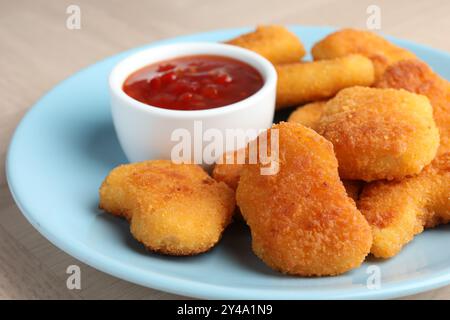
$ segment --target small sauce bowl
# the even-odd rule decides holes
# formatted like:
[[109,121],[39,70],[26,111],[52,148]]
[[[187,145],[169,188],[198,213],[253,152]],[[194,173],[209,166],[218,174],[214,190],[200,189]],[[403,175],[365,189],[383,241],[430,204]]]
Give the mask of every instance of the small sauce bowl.
[[[212,162],[206,159],[194,157],[195,150],[202,149],[207,145],[209,141],[204,141],[203,133],[209,129],[219,131],[225,138],[227,130],[237,130],[248,132],[267,129],[272,125],[275,108],[277,74],[272,64],[261,56],[249,50],[230,45],[218,43],[180,43],[154,47],[141,51],[126,58],[117,64],[112,71],[109,78],[109,83],[113,121],[118,138],[124,152],[130,162],[135,162],[154,159],[171,159],[176,162],[180,162],[173,158],[173,149],[181,142],[173,137],[174,132],[181,129],[190,134],[192,141],[191,145],[192,162],[207,166]],[[262,88],[252,95],[235,103],[218,108],[199,110],[171,110],[145,104],[127,95],[123,89],[124,82],[132,73],[150,64],[175,58],[192,55],[212,55],[228,57],[244,62],[256,69],[261,75],[264,82]],[[223,149],[217,152],[217,156],[226,151],[242,147],[246,144],[241,140],[231,148],[224,145]]]

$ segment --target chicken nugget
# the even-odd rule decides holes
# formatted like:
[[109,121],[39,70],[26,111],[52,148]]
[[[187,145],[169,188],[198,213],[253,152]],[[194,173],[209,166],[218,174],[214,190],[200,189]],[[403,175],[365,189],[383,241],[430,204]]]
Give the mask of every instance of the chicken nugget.
[[154,160],[120,166],[114,169],[104,181],[100,189],[100,208],[116,215],[122,215],[130,219],[131,227],[131,232],[135,238],[150,250],[170,255],[191,255],[205,252],[214,246],[219,240],[225,228],[230,222],[235,205],[234,192],[224,183],[215,181],[198,165],[175,164],[167,160]]
[[239,162],[238,156],[238,152],[246,152],[245,149],[239,149],[239,150],[227,152],[222,155],[222,161],[215,164],[212,173],[212,177],[217,181],[221,181],[227,184],[231,189],[236,190],[239,180],[241,171],[247,159],[246,154],[244,155],[243,162]]
[[331,59],[346,56],[350,54],[360,54],[365,56],[372,60],[375,70],[375,77],[378,79],[389,65],[397,61],[415,58],[415,55],[411,52],[395,45],[382,37],[372,32],[353,29],[342,29],[327,36],[323,39],[315,44],[312,49],[312,53],[314,60]]
[[370,86],[374,81],[374,72],[372,62],[367,58],[361,55],[352,55],[344,57],[328,60],[309,62],[302,62],[286,64],[276,66],[278,77],[276,101],[277,109],[297,105],[308,102],[326,99],[332,97],[343,88],[359,85],[364,86]]
[[372,238],[370,227],[351,199],[347,196],[343,185],[339,178],[332,144],[312,130],[299,124],[283,122],[272,127],[268,132],[271,139],[274,130],[278,130],[279,142],[279,171],[272,175],[262,175],[260,170],[266,166],[262,163],[245,165],[242,171],[237,190],[237,202],[245,219],[251,230],[253,252],[269,266],[284,273],[305,276],[323,276],[340,274],[359,266],[370,250]]
[[316,127],[319,122],[327,101],[317,101],[298,107],[295,111],[291,113],[288,119],[288,122],[292,122],[301,124],[316,131]]
[[450,83],[438,75],[427,65],[423,62],[418,60],[404,60],[396,63],[389,67],[383,76],[373,85],[380,88],[389,88],[404,89],[411,92],[424,95],[428,97],[433,107],[433,116],[440,133],[440,145],[438,155],[450,152]]
[[265,26],[258,26],[255,31],[242,35],[226,42],[227,43],[251,50],[261,55],[274,64],[297,62],[304,56],[306,52],[303,45],[298,37],[283,26],[275,25],[269,25]]
[[433,110],[427,97],[411,93],[405,90],[358,87],[343,89],[336,97],[328,101],[318,125],[317,132],[333,143],[334,148],[339,164],[339,171],[341,178],[345,179],[371,181],[382,179],[400,179],[406,176],[416,174],[432,161],[436,154],[439,144],[439,133],[432,116]]
[[404,60],[396,63],[389,67],[375,86],[382,87],[404,88],[409,91],[426,95],[432,103],[434,117],[439,129],[441,142],[437,157],[418,175],[396,182],[381,181],[368,184],[363,189],[358,205],[361,210],[371,225],[375,237],[371,251],[376,257],[387,258],[395,255],[420,232],[425,228],[430,228],[450,221],[450,150],[449,146],[450,128],[450,84],[435,73],[424,63],[416,60]]
[[374,256],[381,258],[388,258],[395,255],[410,241],[427,227],[433,227],[439,224],[450,222],[450,152],[433,161],[433,165],[429,166],[417,176],[406,178],[400,181],[378,181],[368,184],[363,190],[357,205],[372,227],[373,241],[371,252]]

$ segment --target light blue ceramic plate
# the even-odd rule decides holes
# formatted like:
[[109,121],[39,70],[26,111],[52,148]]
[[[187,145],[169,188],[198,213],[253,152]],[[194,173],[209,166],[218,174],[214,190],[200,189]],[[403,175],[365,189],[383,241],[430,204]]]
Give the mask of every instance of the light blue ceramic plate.
[[[219,245],[209,253],[194,257],[181,258],[160,256],[146,252],[131,236],[126,222],[102,213],[97,209],[99,185],[110,170],[126,160],[115,136],[109,108],[107,81],[109,72],[118,61],[143,48],[137,48],[109,58],[84,69],[58,85],[33,106],[17,128],[11,143],[7,159],[7,175],[10,188],[20,209],[34,227],[58,247],[84,262],[111,275],[145,286],[183,295],[202,298],[269,299],[388,298],[408,295],[450,284],[450,229],[446,227],[430,230],[419,236],[396,257],[386,261],[369,260],[360,268],[341,276],[322,278],[299,278],[282,275],[268,268],[252,254],[249,233],[245,226],[236,223],[228,229]],[[413,51],[441,74],[450,79],[450,55],[409,42],[392,39],[397,43]],[[249,29],[232,29],[180,37],[152,44],[193,41],[221,41],[235,36]],[[292,29],[308,47],[331,31],[331,29],[293,26]],[[371,265],[379,266],[381,274],[381,288],[369,289],[367,284]]]

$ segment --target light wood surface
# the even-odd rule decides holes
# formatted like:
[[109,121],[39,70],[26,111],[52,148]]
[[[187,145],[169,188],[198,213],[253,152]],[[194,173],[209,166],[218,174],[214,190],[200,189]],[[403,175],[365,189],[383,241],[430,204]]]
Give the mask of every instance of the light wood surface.
[[[39,97],[69,75],[99,60],[124,50],[160,39],[185,34],[223,28],[249,26],[266,23],[347,26],[366,28],[366,8],[373,3],[381,8],[381,31],[387,34],[411,40],[450,52],[448,37],[450,30],[450,0],[428,0],[420,1],[394,0],[384,1],[324,0],[306,1],[228,0],[224,1],[202,0],[141,1],[99,0],[56,1],[52,0],[0,0],[0,161],[3,166],[9,141],[16,126],[24,114]],[[0,170],[0,299],[41,299],[45,298],[64,299],[176,299],[181,297],[131,284],[98,271],[78,261],[56,248],[34,230],[21,214],[12,199],[6,183],[5,172]],[[69,291],[66,287],[66,267],[73,264],[80,265],[82,274],[82,289]],[[81,7],[81,30],[68,30],[66,26],[66,7],[75,3]],[[450,299],[450,286],[408,298],[421,299]]]

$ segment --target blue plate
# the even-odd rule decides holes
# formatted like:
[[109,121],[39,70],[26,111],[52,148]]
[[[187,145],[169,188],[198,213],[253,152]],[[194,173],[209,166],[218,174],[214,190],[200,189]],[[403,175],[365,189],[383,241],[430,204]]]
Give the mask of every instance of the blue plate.
[[[182,295],[203,298],[270,299],[389,298],[413,294],[450,284],[450,232],[447,226],[422,233],[396,257],[386,261],[370,259],[360,268],[338,277],[312,278],[295,278],[272,271],[252,254],[249,233],[245,226],[237,223],[228,229],[219,245],[209,253],[193,257],[166,257],[149,253],[131,237],[127,223],[97,210],[99,185],[112,168],[127,161],[116,138],[110,114],[107,81],[108,73],[118,61],[143,48],[137,48],[109,58],[84,69],[58,85],[33,106],[17,128],[11,143],[7,159],[7,175],[9,186],[20,209],[32,225],[55,245],[87,264],[112,275],[141,285]],[[404,41],[391,39],[398,44],[413,51],[446,78],[450,78],[450,55],[436,50]],[[152,44],[194,41],[223,41],[250,29],[232,29],[179,37]],[[294,26],[290,28],[309,47],[333,29]],[[380,287],[367,286],[377,269],[381,278]],[[379,266],[375,270],[369,266]]]

